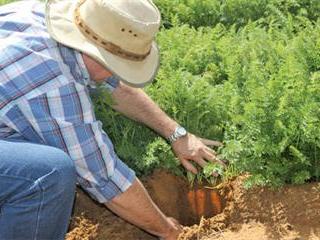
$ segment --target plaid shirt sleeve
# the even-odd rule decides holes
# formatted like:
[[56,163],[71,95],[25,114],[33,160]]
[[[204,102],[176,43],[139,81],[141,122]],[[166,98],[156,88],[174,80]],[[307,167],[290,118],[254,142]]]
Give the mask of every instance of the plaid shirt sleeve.
[[102,203],[107,202],[119,194],[127,190],[131,185],[135,178],[135,173],[122,162],[115,153],[112,143],[106,133],[103,131],[101,122],[95,119],[91,101],[86,87],[76,82],[71,83],[45,93],[36,97],[20,103],[6,114],[6,118],[17,121],[12,123],[17,127],[23,122],[31,124],[24,128],[23,134],[25,138],[63,149],[74,160],[78,176],[78,182],[93,198]]

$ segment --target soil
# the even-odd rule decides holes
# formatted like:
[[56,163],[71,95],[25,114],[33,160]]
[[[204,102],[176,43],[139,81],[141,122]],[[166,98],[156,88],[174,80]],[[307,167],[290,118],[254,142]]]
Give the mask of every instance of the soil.
[[[287,186],[277,190],[273,190],[265,188],[259,188],[247,190],[243,187],[244,176],[219,186],[214,189],[197,187],[190,189],[185,180],[172,175],[165,171],[159,169],[143,181],[153,199],[166,214],[176,218],[185,226],[184,231],[180,236],[180,240],[207,240],[211,239],[222,240],[320,240],[320,183],[312,183],[299,186]],[[119,218],[102,206],[90,199],[84,192],[78,189],[72,222],[66,240],[98,240],[103,239],[126,240],[152,240],[157,239]]]

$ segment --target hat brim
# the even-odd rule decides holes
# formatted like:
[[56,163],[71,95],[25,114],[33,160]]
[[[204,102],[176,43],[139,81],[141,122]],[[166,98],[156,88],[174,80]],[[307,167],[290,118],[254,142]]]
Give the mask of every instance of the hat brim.
[[142,61],[133,61],[122,58],[111,53],[93,43],[82,34],[76,25],[73,20],[74,16],[74,10],[77,4],[77,1],[71,0],[46,0],[46,22],[48,31],[51,37],[62,44],[75,49],[88,55],[97,61],[108,69],[122,81],[134,87],[143,87],[154,79],[159,67],[159,51],[156,43],[152,42],[152,47],[149,55]]

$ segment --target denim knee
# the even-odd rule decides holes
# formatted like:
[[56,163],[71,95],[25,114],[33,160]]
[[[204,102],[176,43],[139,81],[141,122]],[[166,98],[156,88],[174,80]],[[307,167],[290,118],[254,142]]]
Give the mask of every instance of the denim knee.
[[1,189],[0,194],[1,209],[0,220],[0,239],[15,239],[19,240],[28,239],[53,239],[62,240],[67,232],[69,221],[71,214],[75,191],[76,174],[74,164],[70,156],[58,148],[37,144],[18,142],[7,142],[1,141],[0,146],[1,157],[0,166],[0,185]]
[[53,174],[54,176],[52,180],[54,183],[58,185],[59,190],[66,192],[74,191],[75,190],[76,180],[76,173],[75,166],[73,161],[68,154],[59,149],[56,149],[57,152],[54,155],[55,160],[54,158],[55,163],[52,170],[58,174]]

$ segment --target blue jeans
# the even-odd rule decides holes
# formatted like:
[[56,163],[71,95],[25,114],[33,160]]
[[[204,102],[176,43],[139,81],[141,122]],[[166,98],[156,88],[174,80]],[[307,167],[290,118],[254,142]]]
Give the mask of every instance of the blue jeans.
[[0,139],[0,240],[60,240],[64,239],[68,226],[74,200],[76,176],[73,162],[66,153],[59,149],[53,147],[17,140]]

